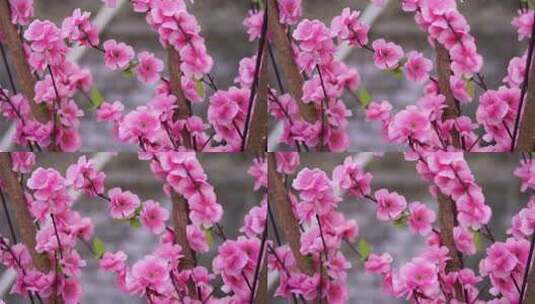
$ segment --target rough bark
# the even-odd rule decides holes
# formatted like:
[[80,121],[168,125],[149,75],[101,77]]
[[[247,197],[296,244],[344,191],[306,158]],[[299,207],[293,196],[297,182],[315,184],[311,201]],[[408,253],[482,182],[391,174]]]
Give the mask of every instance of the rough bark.
[[272,42],[277,51],[277,58],[280,62],[281,69],[286,78],[288,88],[290,95],[297,101],[302,118],[309,122],[316,122],[316,114],[312,105],[308,105],[302,102],[304,80],[295,61],[290,42],[287,35],[287,28],[279,22],[279,16],[277,0],[267,0],[268,14],[268,21]]
[[267,151],[267,135],[268,113],[267,105],[268,93],[268,76],[267,69],[268,71],[267,58],[267,46],[263,53],[262,65],[259,74],[258,91],[256,95],[249,133],[247,137],[246,151],[263,152]]
[[535,267],[532,267],[528,277],[527,284],[526,293],[524,301],[521,303],[535,303]]
[[[180,67],[181,61],[180,56],[176,50],[170,46],[167,48],[169,71],[171,93],[177,98],[177,108],[175,112],[174,119],[181,120],[189,118],[192,114],[191,106],[190,102],[186,98],[182,89],[182,81],[181,83],[182,73]],[[183,141],[183,146],[189,149],[193,148],[192,144],[192,140],[189,133],[185,129],[182,133]]]
[[301,236],[298,222],[292,210],[289,196],[281,177],[276,170],[276,161],[274,153],[268,153],[268,167],[269,203],[274,205],[283,231],[292,252],[295,258],[297,266],[301,272],[311,275],[314,271],[305,256],[300,253],[300,240]]
[[[457,271],[462,269],[462,263],[461,256],[454,242],[453,229],[456,225],[456,211],[455,202],[447,196],[439,192],[438,197],[438,202],[439,208],[438,215],[441,237],[444,246],[448,247],[450,260],[447,262],[446,269],[447,272]],[[459,284],[455,284],[456,294],[455,298],[462,299],[463,293],[463,287]]]
[[[173,204],[172,211],[172,218],[174,226],[176,242],[182,247],[182,251],[183,257],[179,266],[179,270],[182,270],[194,268],[196,264],[194,253],[190,246],[187,236],[186,228],[189,222],[189,212],[188,201],[180,195],[176,193],[172,193],[172,200]],[[197,292],[195,289],[195,283],[190,280],[188,283],[188,289],[190,296],[197,298],[198,297]]]
[[27,247],[31,254],[34,265],[41,271],[47,273],[50,269],[49,261],[46,257],[37,253],[35,249],[36,243],[36,228],[33,222],[32,217],[27,207],[26,200],[24,196],[24,192],[18,180],[18,174],[12,171],[11,158],[9,153],[0,153],[0,177],[5,184],[4,189],[8,196],[11,209],[14,210],[17,225],[21,235],[22,241]]
[[[445,95],[447,108],[444,109],[443,119],[453,119],[459,117],[460,113],[459,109],[458,104],[451,90],[450,81],[451,72],[450,69],[450,65],[451,63],[448,51],[445,47],[437,42],[436,45],[436,60],[439,86],[441,94]],[[460,136],[457,130],[452,130],[451,135],[453,140],[452,144],[455,148],[460,149],[462,148]]]
[[10,55],[10,60],[12,63],[22,92],[30,101],[33,117],[41,122],[47,122],[49,118],[47,113],[40,108],[38,106],[34,101],[36,80],[32,73],[24,53],[23,45],[16,28],[14,24],[11,23],[11,17],[9,4],[7,0],[2,0],[0,3],[0,31],[5,35],[5,45],[6,45]]
[[534,151],[535,145],[535,69],[532,67],[530,72],[528,85],[528,89],[521,118],[517,145],[515,151],[530,152]]

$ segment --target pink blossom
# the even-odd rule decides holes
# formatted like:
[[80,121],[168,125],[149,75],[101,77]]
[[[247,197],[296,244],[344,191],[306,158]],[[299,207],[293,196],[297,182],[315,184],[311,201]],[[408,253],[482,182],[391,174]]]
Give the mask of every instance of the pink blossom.
[[103,43],[103,47],[105,51],[104,59],[107,67],[112,70],[121,70],[127,68],[131,61],[135,55],[134,51],[132,47],[124,43],[117,43],[114,39],[110,39]]
[[430,233],[432,229],[432,225],[436,219],[435,212],[426,207],[425,205],[419,202],[414,202],[409,205],[409,215],[408,224],[411,231],[418,233],[424,236]]
[[410,291],[417,290],[426,294],[430,291],[434,291],[438,286],[438,282],[437,271],[436,265],[422,258],[417,257],[412,260],[412,261],[402,266],[400,270],[400,279],[404,284],[406,288]]
[[397,143],[401,143],[407,141],[409,138],[424,141],[429,137],[428,133],[431,127],[428,116],[416,107],[411,105],[406,108],[395,115],[392,122],[389,126],[388,131],[388,135],[390,139]]
[[279,16],[279,21],[284,24],[293,25],[297,23],[302,14],[302,5],[301,0],[278,0]]
[[73,185],[76,190],[81,190],[88,195],[93,196],[104,193],[104,180],[106,175],[102,172],[96,170],[93,165],[91,161],[88,161],[85,155],[79,158],[77,163],[70,166],[67,170],[66,174],[66,178],[69,184]]
[[421,53],[414,51],[410,51],[412,52],[407,53],[407,61],[404,67],[408,78],[413,81],[417,83],[422,83],[429,79],[429,74],[433,67],[432,61],[428,59]]
[[521,166],[515,169],[514,174],[516,176],[520,178],[521,182],[521,192],[525,192],[528,188],[535,189],[535,162],[531,161],[525,161],[527,162],[522,162]]
[[278,152],[274,155],[276,156],[277,164],[277,171],[280,173],[290,175],[288,174],[293,174],[299,165],[300,161],[300,157],[298,153],[294,152]]
[[476,253],[477,249],[474,242],[473,234],[469,231],[466,229],[459,226],[455,226],[453,230],[453,233],[455,244],[458,250],[463,253],[469,255],[473,255]]
[[30,173],[36,161],[36,158],[34,153],[26,152],[12,152],[11,154],[10,152],[12,164],[12,168],[14,172],[25,173]]
[[244,220],[244,224],[240,231],[249,237],[261,236],[264,231],[267,218],[267,201],[264,201],[260,207],[254,207],[250,209],[249,213],[245,216]]
[[384,221],[391,220],[395,220],[400,217],[407,206],[407,203],[404,197],[400,195],[396,192],[390,192],[386,189],[381,189],[375,192],[375,198],[377,202],[377,218]]
[[253,176],[255,180],[254,189],[255,191],[261,188],[262,187],[267,188],[268,183],[267,172],[267,162],[265,159],[259,158],[255,158],[253,162],[253,165],[248,169],[247,173],[252,176]]
[[169,271],[167,263],[161,259],[150,255],[145,257],[133,265],[132,270],[132,276],[135,281],[137,285],[143,289],[149,287],[157,290],[162,287],[164,283],[169,277]]
[[511,273],[514,269],[519,261],[518,261],[517,257],[512,254],[504,243],[498,242],[491,245],[486,251],[487,256],[480,263],[480,271],[484,274],[491,274],[499,278],[505,278],[509,277]]
[[249,11],[247,18],[243,21],[243,25],[247,28],[247,32],[249,36],[249,41],[252,41],[260,37],[261,35],[263,23],[263,19],[264,13],[263,11],[253,12],[254,11]]
[[141,81],[145,83],[153,83],[159,80],[160,76],[160,72],[164,69],[163,61],[157,58],[154,54],[147,52],[141,52],[138,56],[139,63],[136,68],[137,77]]
[[185,47],[180,50],[180,54],[182,61],[180,68],[186,77],[194,78],[200,78],[204,75],[210,72],[214,64],[213,58],[207,54],[206,47],[201,37],[199,42],[194,43]]
[[112,272],[120,272],[124,270],[126,266],[125,267],[125,262],[127,259],[127,255],[122,251],[118,251],[115,253],[109,252],[105,252],[101,259],[99,263],[100,267],[103,271]]
[[383,274],[387,273],[391,271],[391,264],[393,260],[392,256],[388,253],[385,253],[381,255],[371,254],[368,258],[364,265],[366,272],[370,273]]
[[169,218],[169,214],[168,210],[160,206],[158,202],[151,200],[144,202],[141,210],[140,217],[140,221],[143,226],[153,233],[158,234],[162,233],[165,229],[165,223]]
[[145,106],[139,106],[136,110],[129,113],[125,116],[123,122],[119,128],[119,133],[120,137],[126,140],[133,139],[137,140],[139,138],[152,140],[156,137],[161,128],[161,123],[157,116]]
[[522,85],[525,75],[526,64],[526,60],[527,56],[525,55],[521,57],[515,57],[510,60],[507,70],[507,76],[502,80],[511,87],[519,87]]
[[65,304],[78,304],[82,296],[82,288],[79,280],[75,278],[65,279],[61,292],[62,296]]
[[118,121],[120,120],[122,116],[122,111],[124,110],[124,106],[120,101],[116,101],[112,103],[110,103],[104,102],[98,109],[96,112],[96,119],[101,122],[104,121]]
[[230,275],[240,275],[248,263],[248,257],[246,252],[244,252],[240,246],[238,241],[230,240],[226,240],[218,249],[218,254],[213,261],[213,265],[214,269],[219,269]]
[[297,176],[292,183],[292,187],[300,192],[300,197],[305,200],[310,201],[322,198],[322,192],[328,191],[330,188],[330,182],[326,174],[322,170],[318,169],[313,169],[305,168],[299,172]]
[[191,247],[194,251],[201,252],[205,252],[209,251],[209,244],[208,244],[205,232],[198,227],[194,225],[188,225],[186,230],[188,242],[190,243]]
[[467,89],[467,84],[462,78],[455,76],[451,76],[450,79],[450,85],[452,92],[452,93],[456,99],[462,103],[466,103],[472,100],[472,98],[469,93]]
[[29,24],[34,13],[33,4],[33,0],[9,0],[9,4],[11,13],[11,22],[14,24],[25,25]]
[[134,215],[135,211],[139,207],[140,203],[138,196],[129,191],[123,191],[119,188],[113,188],[108,191],[108,195],[110,200],[110,205],[109,205],[111,217],[115,219],[127,219]]
[[62,26],[62,37],[63,37],[75,42],[78,42],[85,46],[97,46],[99,43],[98,30],[96,26],[91,23],[90,16],[91,14],[88,12],[83,12],[78,8],[73,11],[72,16],[68,17],[63,21]]
[[387,42],[383,39],[379,39],[372,42],[372,47],[374,51],[374,61],[376,66],[380,69],[385,70],[389,70],[397,68],[397,66],[404,53],[401,47],[397,45],[392,42]]
[[366,110],[366,119],[372,121],[385,121],[389,120],[391,115],[390,113],[392,109],[392,105],[387,101],[383,101],[381,102],[371,102],[368,106]]
[[342,165],[337,166],[333,171],[332,178],[333,182],[340,187],[343,191],[349,191],[350,195],[351,195],[357,198],[362,198],[370,194],[371,190],[370,183],[371,183],[372,175],[369,173],[364,171],[358,163],[354,161],[351,157],[347,157]]
[[368,43],[368,36],[369,26],[363,23],[358,20],[360,13],[359,11],[352,11],[348,8],[345,8],[342,12],[340,16],[334,17],[331,23],[331,32],[333,36],[337,36],[341,41],[347,41],[350,45],[362,47]]
[[520,10],[518,12],[518,16],[514,18],[513,22],[512,20],[512,25],[516,27],[518,32],[518,40],[520,41],[524,39],[525,38],[529,39],[531,37],[534,17],[534,13],[535,14],[533,10],[528,10],[524,11]]

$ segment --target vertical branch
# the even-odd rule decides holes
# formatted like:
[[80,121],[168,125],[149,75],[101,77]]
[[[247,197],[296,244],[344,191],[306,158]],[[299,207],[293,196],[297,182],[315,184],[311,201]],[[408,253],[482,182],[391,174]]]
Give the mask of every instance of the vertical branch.
[[295,258],[297,266],[301,272],[311,275],[313,272],[312,268],[305,256],[302,255],[300,251],[300,240],[301,236],[298,222],[293,213],[290,200],[288,194],[281,177],[276,170],[276,161],[274,153],[268,153],[268,173],[269,199],[268,203],[272,203],[275,205],[279,220],[291,250]]
[[[455,99],[451,90],[450,83],[450,75],[451,77],[450,64],[451,64],[449,54],[447,49],[442,45],[436,42],[436,54],[437,70],[439,81],[439,86],[441,94],[445,95],[447,108],[444,111],[443,119],[453,119],[457,118],[460,114],[459,104]],[[452,130],[451,135],[453,141],[452,144],[455,148],[460,149],[462,148],[460,136],[457,130]]]
[[26,200],[24,196],[24,192],[15,172],[12,171],[12,163],[9,153],[0,153],[0,177],[5,185],[4,189],[8,195],[11,206],[14,211],[16,221],[21,235],[22,241],[27,247],[31,254],[34,265],[42,272],[48,272],[50,268],[48,261],[45,257],[37,253],[35,249],[36,243],[36,229],[28,209]]
[[[266,7],[264,14],[261,36],[259,40],[258,50],[256,56],[255,73],[253,82],[251,86],[250,96],[248,105],[248,109],[243,132],[241,149],[242,153],[247,148],[254,151],[264,151],[267,143],[267,62],[265,54],[267,50],[266,46],[268,29],[268,19],[267,21],[268,8]],[[249,128],[254,129],[255,135],[252,129],[250,133]],[[255,119],[261,119],[259,122]],[[256,116],[251,119],[253,115]]]
[[[194,268],[196,264],[194,253],[187,238],[187,226],[189,222],[189,208],[188,203],[184,197],[176,193],[172,193],[172,200],[173,204],[172,209],[172,218],[174,226],[176,242],[182,247],[183,258],[178,268],[181,270]],[[188,288],[189,294],[193,297],[196,293],[194,281],[188,280]]]
[[44,111],[40,109],[34,101],[35,92],[34,89],[36,80],[32,73],[29,65],[25,56],[23,45],[16,28],[14,24],[11,23],[11,16],[9,4],[7,0],[0,1],[0,31],[4,34],[6,47],[10,52],[10,56],[21,87],[21,91],[30,102],[32,107],[32,113],[35,119],[41,122],[46,122],[48,119],[48,114]]
[[[461,256],[454,242],[453,229],[456,224],[456,211],[455,202],[450,198],[442,193],[438,193],[438,203],[439,207],[438,214],[440,228],[441,238],[444,246],[448,248],[450,259],[447,263],[446,268],[447,272],[457,271],[462,269],[462,263]],[[462,287],[458,282],[455,284],[456,296],[457,299],[461,299],[463,294]]]
[[[191,104],[186,98],[183,92],[182,87],[182,73],[180,69],[180,65],[181,61],[180,56],[176,50],[171,46],[167,47],[168,58],[169,72],[171,93],[177,98],[177,107],[174,118],[180,120],[189,118],[192,114]],[[184,128],[182,135],[184,140],[183,144],[186,148],[191,149],[193,145],[191,137],[188,131]]]
[[249,135],[244,134],[247,142],[246,147],[247,150],[258,152],[265,152],[267,149],[267,135],[268,113],[267,105],[268,95],[268,75],[267,71],[268,69],[266,52],[264,50],[263,55],[262,63],[259,75],[258,92],[255,99],[254,108],[252,116]]
[[532,68],[530,72],[528,84],[528,89],[524,107],[522,110],[520,107],[518,111],[522,111],[522,117],[519,130],[517,146],[515,150],[525,152],[530,152],[534,150],[535,146],[535,69]]
[[316,119],[316,114],[313,105],[308,105],[302,102],[304,80],[295,61],[293,52],[290,41],[287,35],[287,29],[279,21],[279,16],[277,0],[267,0],[268,18],[269,27],[273,44],[277,50],[282,69],[287,81],[289,93],[297,102],[302,118],[309,122],[314,122]]
[[[527,284],[525,300],[524,301],[520,301],[520,303],[535,303],[535,267],[532,267],[532,268],[527,278]],[[530,265],[525,266],[529,269]]]

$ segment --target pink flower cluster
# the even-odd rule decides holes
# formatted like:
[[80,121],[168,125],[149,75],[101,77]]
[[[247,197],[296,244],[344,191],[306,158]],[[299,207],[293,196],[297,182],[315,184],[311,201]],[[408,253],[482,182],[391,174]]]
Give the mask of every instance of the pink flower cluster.
[[207,177],[195,154],[190,152],[171,152],[167,153],[157,153],[154,155],[155,159],[151,164],[153,171],[160,177],[166,181],[166,190],[168,193],[172,190],[186,199],[188,203],[190,212],[189,216],[192,223],[197,226],[203,226],[208,228],[219,222],[223,215],[223,208],[218,202],[213,186],[208,183]]

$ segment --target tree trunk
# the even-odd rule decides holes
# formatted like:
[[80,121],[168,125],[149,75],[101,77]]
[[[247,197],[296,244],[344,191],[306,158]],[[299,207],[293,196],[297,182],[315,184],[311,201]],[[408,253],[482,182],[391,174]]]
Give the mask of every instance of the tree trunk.
[[[180,195],[176,193],[172,193],[172,200],[173,204],[172,209],[172,217],[174,226],[176,242],[182,247],[183,258],[178,268],[180,270],[191,269],[196,266],[196,262],[194,253],[190,246],[187,236],[187,227],[189,223],[189,210],[188,201]],[[188,286],[189,295],[193,298],[198,298],[197,292],[195,288],[195,283],[189,279]]]
[[274,153],[268,153],[268,171],[269,199],[268,203],[274,204],[278,214],[278,218],[291,250],[295,258],[297,266],[300,271],[309,275],[313,274],[313,270],[310,264],[305,257],[300,252],[300,240],[301,236],[298,222],[293,213],[290,200],[286,189],[281,177],[276,170],[276,161]]
[[28,249],[31,254],[33,263],[39,271],[46,273],[50,270],[50,265],[46,256],[37,253],[35,249],[36,243],[36,228],[34,224],[33,219],[27,207],[27,204],[23,189],[19,182],[17,174],[12,171],[12,165],[11,158],[9,153],[0,153],[0,177],[5,184],[4,189],[8,196],[10,205],[14,212],[18,228],[21,234],[22,242]]
[[272,41],[276,49],[278,54],[277,58],[281,64],[282,70],[286,78],[290,95],[297,101],[302,118],[309,122],[316,122],[316,114],[313,105],[306,104],[302,102],[304,80],[295,61],[293,51],[291,47],[290,41],[287,36],[287,31],[284,25],[279,22],[279,17],[277,0],[267,0],[268,16],[268,22]]
[[[175,111],[174,119],[179,120],[183,120],[189,118],[192,114],[191,104],[186,98],[183,92],[182,87],[182,73],[180,69],[181,60],[179,54],[172,46],[168,46],[167,50],[168,56],[169,73],[171,93],[177,98],[177,108]],[[188,131],[184,128],[182,135],[183,140],[182,145],[188,149],[190,149],[193,147],[192,140],[191,136]]]
[[6,47],[10,52],[10,60],[13,64],[23,94],[30,102],[32,110],[32,114],[35,119],[43,123],[47,122],[49,120],[48,113],[40,108],[38,106],[34,101],[36,80],[32,73],[24,53],[23,45],[18,33],[15,25],[11,23],[11,17],[9,4],[7,0],[2,0],[0,3],[0,31],[4,34]]
[[[450,81],[451,72],[450,69],[450,64],[451,64],[448,51],[444,46],[436,42],[436,58],[439,86],[441,94],[445,96],[447,108],[444,110],[443,119],[454,119],[460,116],[460,112],[458,103],[455,99],[451,90]],[[452,130],[451,134],[452,140],[452,144],[455,148],[462,149],[462,146],[460,136],[457,130]]]

